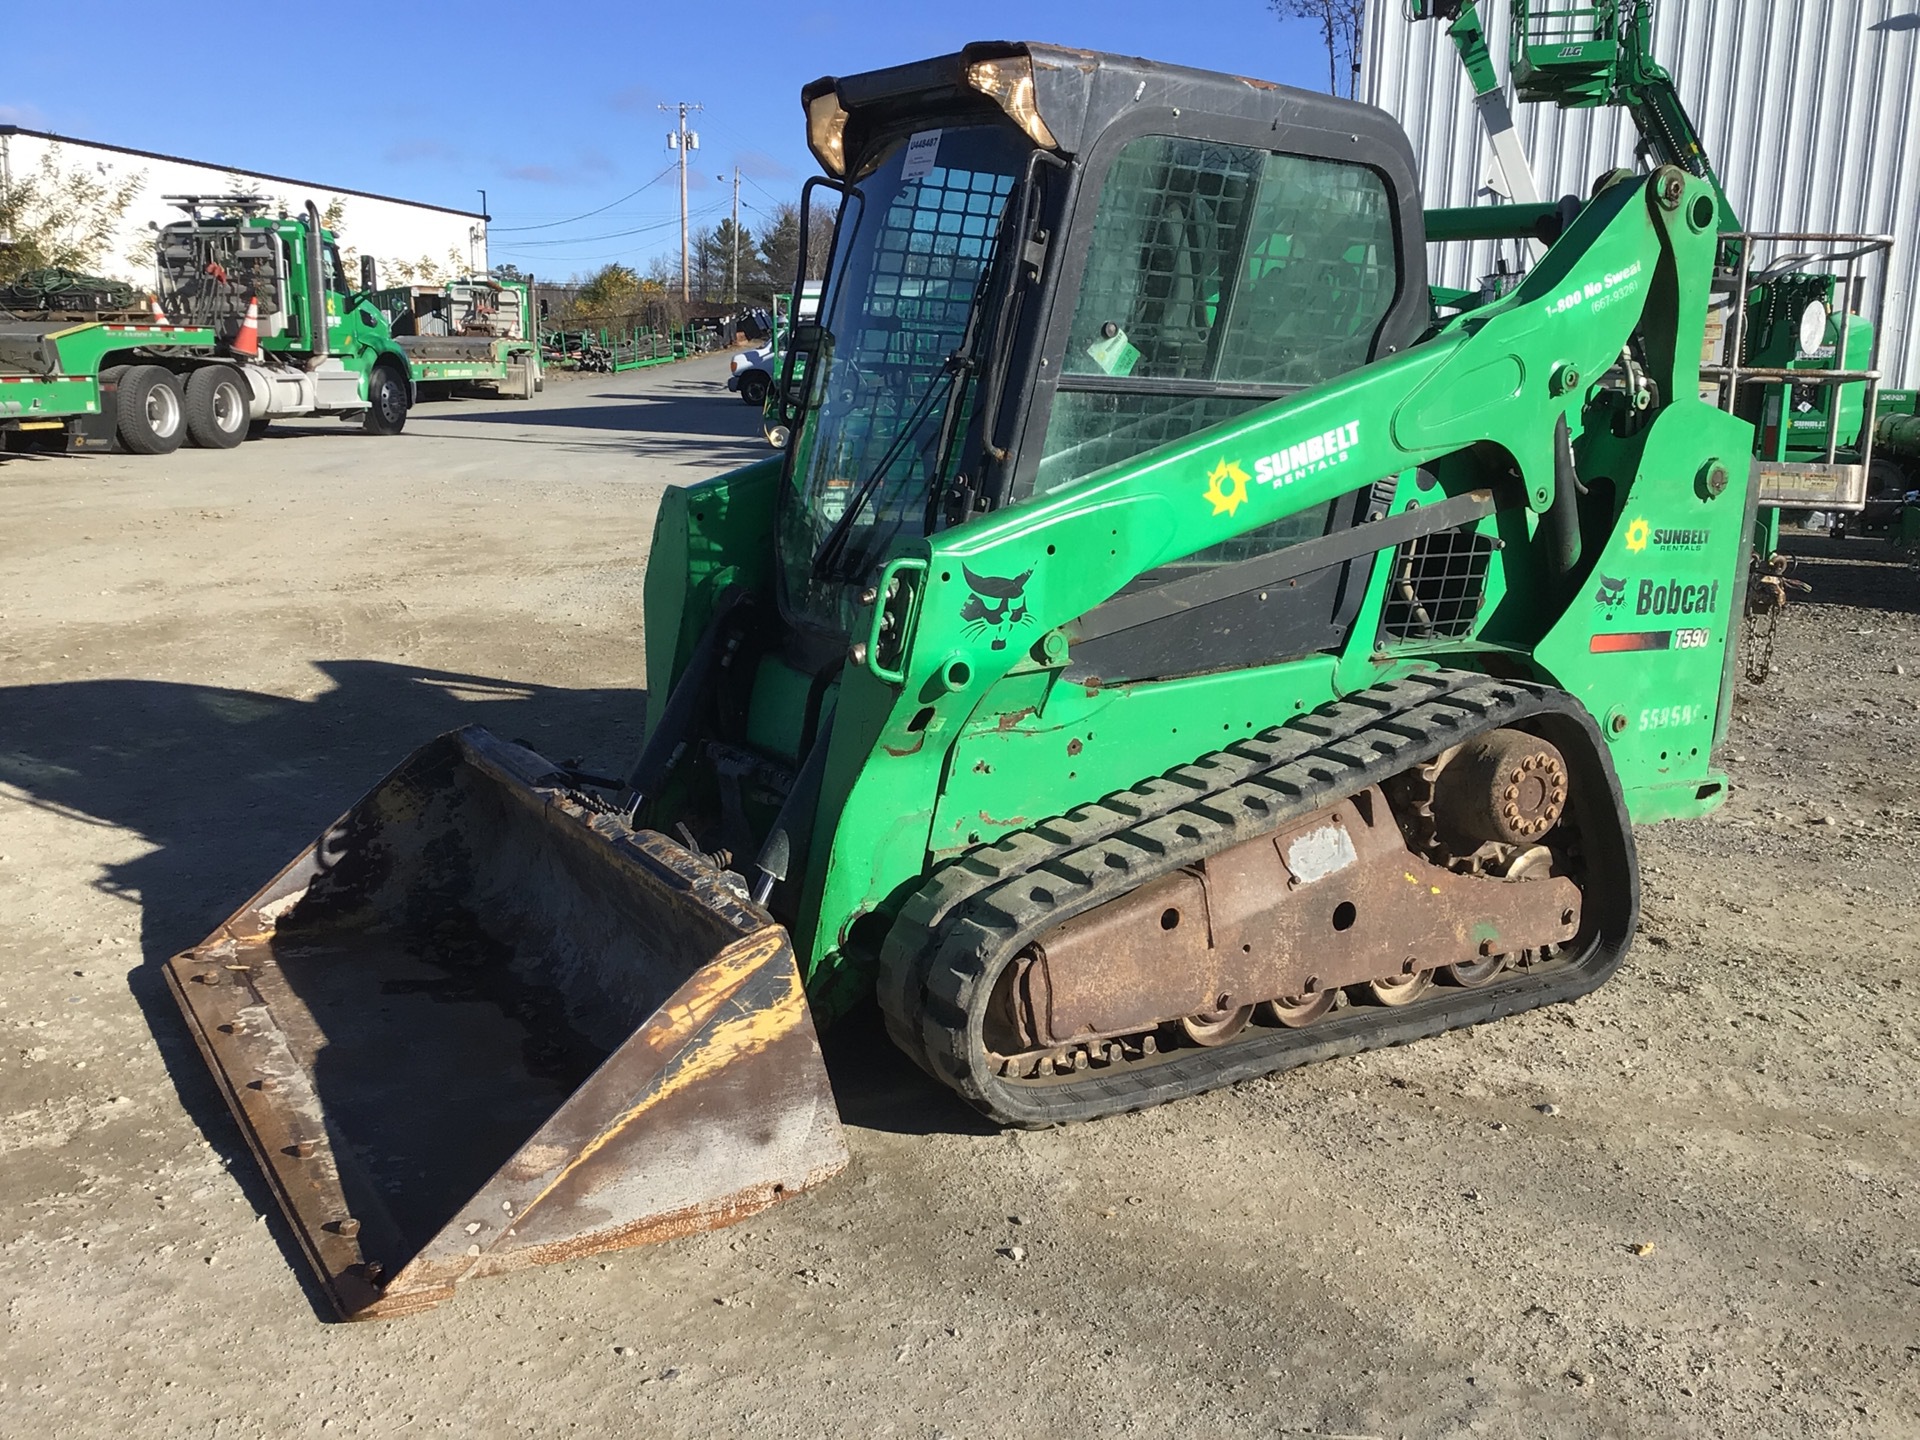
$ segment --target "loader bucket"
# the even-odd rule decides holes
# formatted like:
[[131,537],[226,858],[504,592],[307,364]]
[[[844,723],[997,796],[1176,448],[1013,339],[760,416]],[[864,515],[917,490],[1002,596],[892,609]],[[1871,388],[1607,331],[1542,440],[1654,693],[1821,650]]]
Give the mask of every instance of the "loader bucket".
[[537,754],[471,728],[444,735],[412,755],[204,943],[169,960],[167,976],[197,1041],[332,1303],[346,1319],[393,1317],[437,1304],[470,1278],[713,1229],[743,1219],[840,1171],[848,1155],[786,931],[681,845],[598,812]]

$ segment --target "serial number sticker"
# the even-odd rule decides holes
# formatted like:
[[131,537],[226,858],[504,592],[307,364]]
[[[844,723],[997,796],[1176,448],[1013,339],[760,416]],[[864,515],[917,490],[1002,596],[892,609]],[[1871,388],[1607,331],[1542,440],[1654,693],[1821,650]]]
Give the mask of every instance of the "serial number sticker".
[[1702,627],[1674,630],[1674,649],[1692,649],[1707,648],[1710,643],[1710,632]]
[[924,179],[934,169],[943,132],[940,128],[911,134],[905,150],[901,178],[904,183]]
[[1707,713],[1706,707],[1688,704],[1643,708],[1639,715],[1638,730],[1644,732],[1683,727],[1705,720]]
[[1346,868],[1357,861],[1357,854],[1351,838],[1343,825],[1326,825],[1299,837],[1287,847],[1285,858],[1288,868],[1302,885],[1311,884]]

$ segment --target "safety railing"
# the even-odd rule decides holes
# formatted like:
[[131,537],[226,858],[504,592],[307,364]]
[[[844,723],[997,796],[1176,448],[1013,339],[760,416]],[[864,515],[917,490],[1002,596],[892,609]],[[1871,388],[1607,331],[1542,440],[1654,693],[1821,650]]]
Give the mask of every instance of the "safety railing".
[[[1864,384],[1856,461],[1862,480],[1871,463],[1880,383],[1879,352],[1882,336],[1881,319],[1893,236],[1881,234],[1789,231],[1747,231],[1722,235],[1723,240],[1739,245],[1739,257],[1723,363],[1702,363],[1701,378],[1717,385],[1722,409],[1737,412],[1741,385],[1756,383],[1831,389],[1826,408],[1827,425],[1821,464],[1830,471],[1840,464],[1842,401],[1841,386]],[[1840,322],[1830,366],[1804,368],[1745,364],[1749,334],[1749,299],[1755,286],[1805,272],[1834,274]],[[1866,367],[1847,366],[1857,317],[1872,324]],[[1871,316],[1855,316],[1864,293],[1865,265],[1876,258],[1879,263]],[[1779,451],[1784,455],[1790,430],[1790,391],[1781,396]],[[1757,263],[1763,246],[1775,252],[1764,264]],[[1776,252],[1785,246],[1814,247],[1783,255]],[[1785,463],[1776,457],[1762,455],[1762,463]]]

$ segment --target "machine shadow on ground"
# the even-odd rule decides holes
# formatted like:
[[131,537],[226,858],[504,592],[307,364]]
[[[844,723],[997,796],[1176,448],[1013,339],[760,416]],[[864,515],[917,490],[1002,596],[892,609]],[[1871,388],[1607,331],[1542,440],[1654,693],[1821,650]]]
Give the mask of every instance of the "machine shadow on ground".
[[[472,723],[598,773],[622,773],[639,742],[644,694],[622,689],[572,690],[376,661],[318,661],[333,687],[309,701],[209,686],[142,680],[100,680],[0,688],[0,711],[9,717],[0,778],[23,802],[87,823],[129,831],[152,848],[132,859],[103,864],[97,886],[140,905],[141,961],[126,978],[152,1034],[180,1103],[238,1179],[255,1210],[268,1216],[291,1263],[306,1277],[300,1250],[192,1040],[161,973],[167,958],[205,938],[394,765],[431,736]],[[869,1005],[828,1033],[824,1046],[837,1104],[850,1125],[902,1133],[986,1131],[984,1123],[912,1065],[887,1039],[877,1011]],[[332,1318],[331,1302],[309,1281],[308,1296],[319,1316]],[[338,1035],[345,1053],[355,1037]]]
[[1780,549],[1795,562],[1788,576],[1811,585],[1811,592],[1794,598],[1793,604],[1853,606],[1920,615],[1920,554],[1900,553],[1888,539],[1867,536],[1839,539],[1811,533],[1784,535]]
[[440,415],[428,410],[416,412],[417,418],[457,420],[463,423],[490,423],[586,429],[629,430],[753,443],[772,454],[760,434],[759,413],[723,391],[712,395],[668,395],[657,397],[614,395],[595,398],[603,403],[536,407],[528,402],[507,402],[499,408],[465,409]]

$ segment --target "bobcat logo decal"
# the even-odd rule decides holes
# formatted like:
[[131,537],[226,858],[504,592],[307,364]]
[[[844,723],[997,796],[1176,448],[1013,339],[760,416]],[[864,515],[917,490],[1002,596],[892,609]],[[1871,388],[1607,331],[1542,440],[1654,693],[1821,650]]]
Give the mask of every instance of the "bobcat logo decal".
[[1016,627],[1033,623],[1023,594],[1033,571],[1032,567],[1014,577],[981,576],[963,565],[963,576],[971,592],[962,606],[960,617],[969,636],[992,634],[990,649],[1005,650],[1008,637]]
[[1625,581],[1599,574],[1599,587],[1594,596],[1594,603],[1601,618],[1610,620],[1618,613],[1625,599]]

